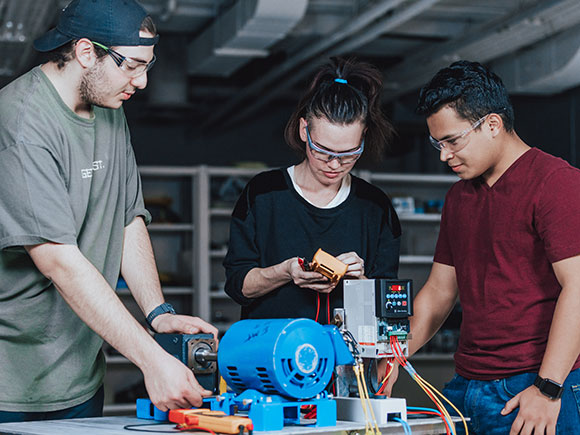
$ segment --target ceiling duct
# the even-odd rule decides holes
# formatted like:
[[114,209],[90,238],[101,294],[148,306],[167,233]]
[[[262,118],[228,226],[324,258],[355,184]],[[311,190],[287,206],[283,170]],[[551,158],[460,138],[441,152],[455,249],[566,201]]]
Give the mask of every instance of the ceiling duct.
[[528,50],[521,52],[514,56],[509,56],[491,64],[492,69],[500,76],[510,93],[547,94],[555,94],[580,85],[580,26],[577,26],[554,37],[539,43]]
[[188,73],[198,75],[219,76],[228,77],[254,57],[264,57],[269,54],[268,48],[287,35],[302,18],[306,10],[308,0],[239,0],[233,7],[219,17],[197,38],[188,46]]
[[388,82],[383,96],[385,101],[391,101],[401,95],[419,88],[429,81],[438,70],[457,60],[466,59],[486,63],[538,43],[580,23],[580,2],[576,0],[539,0],[527,8],[515,10],[509,14],[492,22],[488,22],[469,30],[466,34],[446,42],[434,44],[408,56],[402,63],[387,71]]

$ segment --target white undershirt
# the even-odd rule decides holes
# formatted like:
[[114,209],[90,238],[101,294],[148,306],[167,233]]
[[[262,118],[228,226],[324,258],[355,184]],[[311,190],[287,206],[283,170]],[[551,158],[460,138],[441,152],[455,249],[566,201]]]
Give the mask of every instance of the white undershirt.
[[341,186],[337,193],[334,197],[329,203],[324,206],[319,206],[311,202],[304,194],[302,190],[295,180],[295,167],[294,165],[287,168],[287,171],[292,181],[294,189],[308,202],[316,207],[326,209],[335,207],[339,205],[344,202],[347,198],[350,192],[351,184],[351,177],[349,173],[342,179]]

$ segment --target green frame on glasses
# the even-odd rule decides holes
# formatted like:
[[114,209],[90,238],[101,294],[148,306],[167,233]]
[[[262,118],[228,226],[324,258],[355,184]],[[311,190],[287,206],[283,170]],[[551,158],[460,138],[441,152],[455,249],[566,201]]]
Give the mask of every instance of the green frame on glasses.
[[[124,72],[131,77],[137,77],[149,71],[155,63],[156,59],[155,54],[149,64],[129,57],[124,56],[111,48],[97,42],[91,41],[92,44],[101,48],[105,50],[109,56],[113,59],[116,65]],[[123,67],[124,64],[127,67]]]

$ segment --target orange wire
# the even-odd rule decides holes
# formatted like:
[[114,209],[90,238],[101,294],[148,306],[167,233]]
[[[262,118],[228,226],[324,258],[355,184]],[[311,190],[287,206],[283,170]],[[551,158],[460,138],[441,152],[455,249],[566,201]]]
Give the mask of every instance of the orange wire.
[[[392,335],[390,338],[391,348],[397,360],[403,367],[407,367],[407,361],[404,355],[401,347],[397,337]],[[426,388],[424,388],[425,393],[429,396],[443,416],[443,411],[441,407],[432,393]],[[451,434],[450,430],[449,425],[446,419],[442,417],[446,428],[447,435]]]

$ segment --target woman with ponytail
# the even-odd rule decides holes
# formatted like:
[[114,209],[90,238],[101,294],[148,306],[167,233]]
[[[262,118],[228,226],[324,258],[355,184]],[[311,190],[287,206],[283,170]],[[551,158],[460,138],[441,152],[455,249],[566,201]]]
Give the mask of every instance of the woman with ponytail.
[[[286,126],[284,139],[302,160],[297,165],[261,173],[252,179],[241,194],[232,214],[229,249],[224,264],[226,271],[226,291],[232,299],[242,306],[242,318],[282,318],[305,317],[325,323],[329,322],[334,308],[342,306],[342,281],[336,284],[317,272],[303,270],[299,260],[304,257],[309,261],[320,247],[349,266],[345,278],[397,278],[401,230],[398,219],[389,199],[381,190],[350,173],[359,159],[380,159],[393,134],[393,128],[381,111],[380,102],[382,80],[380,72],[370,64],[335,58],[318,70]],[[321,308],[320,294],[326,294],[326,301]]]

